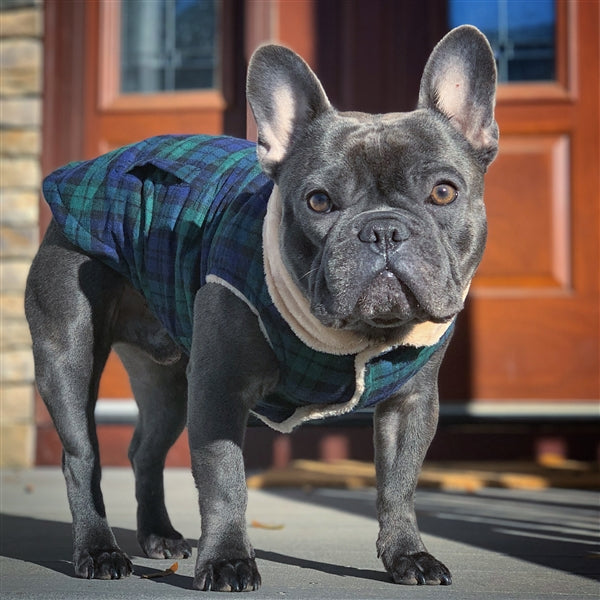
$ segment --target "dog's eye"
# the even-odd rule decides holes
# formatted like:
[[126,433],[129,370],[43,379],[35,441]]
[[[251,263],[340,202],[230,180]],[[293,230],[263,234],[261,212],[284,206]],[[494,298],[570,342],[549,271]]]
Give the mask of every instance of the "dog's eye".
[[323,192],[314,192],[308,196],[307,201],[309,208],[313,211],[321,214],[325,214],[330,213],[333,207],[333,203],[327,194]]
[[434,186],[429,197],[432,202],[437,205],[447,205],[453,202],[458,196],[458,190],[452,185],[448,183],[441,183]]

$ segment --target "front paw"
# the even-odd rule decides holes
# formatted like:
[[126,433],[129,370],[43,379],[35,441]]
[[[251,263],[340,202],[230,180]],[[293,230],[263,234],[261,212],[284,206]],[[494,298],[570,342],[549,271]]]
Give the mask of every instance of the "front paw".
[[195,589],[203,591],[253,591],[258,589],[261,584],[261,578],[257,568],[254,558],[245,558],[243,559],[228,559],[210,560],[196,565],[196,571],[193,585]]
[[74,564],[75,572],[78,577],[90,579],[118,579],[131,575],[133,568],[132,563],[128,556],[118,548],[106,548],[91,550],[85,549],[74,554]]
[[388,571],[391,575],[395,583],[407,585],[450,585],[452,581],[451,573],[447,567],[427,552],[420,552],[412,554],[396,556],[385,565]]
[[146,536],[140,536],[138,540],[143,551],[150,558],[159,559],[168,558],[189,558],[192,554],[192,549],[188,542],[179,534],[177,532],[171,537],[165,537],[155,534],[150,534]]

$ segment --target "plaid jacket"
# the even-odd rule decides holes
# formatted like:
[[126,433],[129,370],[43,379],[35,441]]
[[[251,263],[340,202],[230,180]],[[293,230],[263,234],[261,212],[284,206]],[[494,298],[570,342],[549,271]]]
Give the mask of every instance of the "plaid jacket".
[[273,304],[265,282],[262,251],[262,227],[273,183],[260,171],[253,143],[228,137],[190,136],[159,136],[114,151],[93,160],[68,164],[48,176],[43,183],[44,194],[52,210],[54,218],[68,239],[87,253],[97,257],[131,281],[172,336],[188,353],[191,346],[194,296],[208,278],[232,286],[259,317],[263,331],[279,362],[281,378],[275,391],[258,402],[254,412],[268,424],[284,432],[305,420],[373,405],[386,398],[416,374],[448,336],[448,331],[437,344],[420,348],[400,346],[373,358],[358,370],[355,355],[335,356],[311,349],[296,336]]

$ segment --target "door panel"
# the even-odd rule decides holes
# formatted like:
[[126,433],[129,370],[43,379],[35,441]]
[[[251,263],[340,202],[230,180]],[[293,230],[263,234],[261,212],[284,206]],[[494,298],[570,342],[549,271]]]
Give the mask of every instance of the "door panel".
[[[469,2],[438,0],[426,3],[390,3],[383,0],[361,3],[330,0],[318,3],[318,70],[330,98],[340,109],[379,112],[414,109],[421,72],[430,50],[451,25],[467,22],[489,29],[503,79],[498,88],[496,115],[500,130],[500,151],[486,178],[486,199],[489,232],[487,248],[441,372],[440,391],[447,409],[463,414],[475,411],[475,404],[498,402],[498,413],[508,416],[518,400],[537,401],[539,411],[552,413],[551,401],[561,400],[566,404],[585,399],[592,414],[599,391],[599,249],[598,142],[599,6],[598,2],[505,0]],[[454,4],[465,19],[458,21]],[[498,27],[490,27],[497,16]]]
[[556,82],[500,84],[496,117],[501,131],[499,156],[490,169],[486,184],[486,197],[489,219],[489,238],[485,255],[472,289],[470,323],[472,398],[480,402],[524,399],[567,402],[598,399],[599,393],[599,280],[598,183],[598,3],[559,2],[556,6]]
[[[222,38],[216,49],[214,60],[218,72],[213,76],[200,78],[198,89],[190,88],[189,77],[181,90],[171,89],[177,85],[175,74],[170,77],[164,73],[169,65],[177,62],[177,36],[191,35],[181,26],[193,27],[187,20],[207,15],[187,15],[185,11],[176,23],[174,13],[179,10],[188,11],[205,7],[206,3],[175,2],[135,3],[124,4],[118,0],[94,2],[88,5],[86,28],[86,72],[90,75],[86,83],[84,156],[91,157],[154,135],[195,133],[220,134],[225,132],[227,119],[234,113],[245,113],[245,99],[240,95],[241,87],[231,80],[243,71],[242,39],[234,37],[236,29],[223,26],[241,19],[242,2],[232,0],[214,2],[216,38]],[[124,368],[113,352],[101,380],[99,395],[101,399],[130,399],[132,394]],[[121,73],[126,63],[123,42],[132,43],[121,34],[126,25],[129,36],[139,38],[139,48],[129,48],[129,54],[138,60],[140,73],[130,85]],[[243,121],[239,114],[234,118],[238,127],[229,127],[227,133],[244,137]],[[163,56],[155,50],[155,46],[165,47]],[[208,87],[206,81],[214,80],[216,87]],[[154,37],[152,45],[146,40]],[[150,89],[145,93],[140,87]],[[167,91],[156,91],[162,87]]]
[[562,134],[502,135],[501,152],[487,175],[486,184],[487,209],[490,228],[485,258],[478,272],[476,288],[500,293],[533,288],[546,291],[568,291],[571,282],[570,237],[570,219],[571,203],[569,185],[569,136]]

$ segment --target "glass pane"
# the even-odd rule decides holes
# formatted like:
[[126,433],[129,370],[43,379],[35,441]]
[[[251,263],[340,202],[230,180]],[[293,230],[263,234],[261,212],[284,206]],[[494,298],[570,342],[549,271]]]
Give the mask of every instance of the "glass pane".
[[218,48],[218,0],[121,0],[121,91],[125,93],[151,93],[167,91],[216,88],[218,84],[219,53]]
[[481,29],[487,36],[494,50],[498,67],[499,81],[504,82],[529,81],[547,81],[555,79],[555,0],[449,0],[449,26],[453,27],[463,24],[472,24]]

